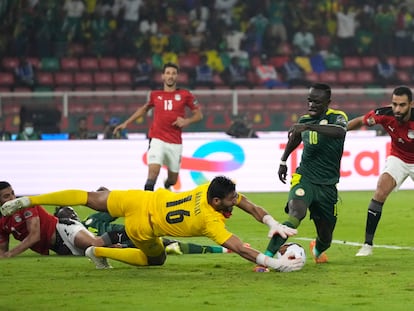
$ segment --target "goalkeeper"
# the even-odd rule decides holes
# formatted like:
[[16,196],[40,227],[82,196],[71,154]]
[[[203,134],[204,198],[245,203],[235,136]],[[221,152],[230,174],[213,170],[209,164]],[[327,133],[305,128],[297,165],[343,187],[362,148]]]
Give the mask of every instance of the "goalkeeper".
[[164,246],[160,238],[164,236],[185,237],[208,237],[216,243],[229,249],[248,261],[282,272],[286,272],[300,270],[304,264],[303,259],[290,259],[290,253],[286,253],[280,258],[274,258],[267,256],[253,248],[246,246],[239,237],[227,230],[225,223],[226,218],[230,217],[234,206],[247,213],[255,220],[268,226],[269,230],[268,236],[279,235],[285,238],[296,234],[297,230],[278,223],[266,210],[250,201],[247,197],[237,192],[235,184],[228,178],[224,176],[217,176],[210,182],[188,191],[176,193],[160,188],[155,191],[135,190],[124,190],[87,192],[82,190],[64,190],[36,196],[23,197],[6,202],[1,206],[0,210],[3,215],[10,215],[17,211],[37,204],[58,205],[84,205],[101,212],[107,212],[114,217],[124,217],[126,233],[137,248],[127,248],[89,247],[85,253],[95,264],[96,268],[101,269],[110,268],[106,258],[114,259],[135,266],[154,266],[163,265],[167,258]]
[[[118,219],[105,212],[100,212],[89,215],[84,221],[81,221],[78,215],[71,206],[61,206],[56,208],[54,215],[60,219],[68,219],[68,218],[79,221],[91,232],[96,235],[105,237],[106,236],[110,239],[109,235],[112,235],[112,240],[117,241],[117,243],[123,247],[135,247],[135,246],[125,232],[125,226],[114,222],[114,221]],[[163,243],[167,254],[173,254],[177,255],[188,254],[221,253],[231,253],[228,249],[221,246],[209,246],[183,242],[171,239],[162,238]]]

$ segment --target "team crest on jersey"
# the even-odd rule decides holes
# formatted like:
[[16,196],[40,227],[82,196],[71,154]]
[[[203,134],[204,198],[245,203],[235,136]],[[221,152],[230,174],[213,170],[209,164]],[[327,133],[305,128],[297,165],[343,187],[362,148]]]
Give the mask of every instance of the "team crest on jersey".
[[176,101],[180,101],[181,99],[181,95],[179,94],[175,94],[174,98]]
[[14,218],[15,222],[18,223],[22,222],[22,217],[21,219],[20,215],[16,215]]
[[414,130],[408,130],[408,138],[413,139],[414,139]]
[[27,218],[28,218],[32,216],[33,216],[33,215],[32,211],[28,210],[27,209],[24,213],[24,217]]
[[376,124],[375,119],[371,117],[367,119],[367,124],[370,126],[372,126]]
[[328,124],[328,120],[324,119],[319,122],[320,125],[324,125]]
[[301,197],[305,195],[305,192],[303,188],[299,188],[295,191],[295,195],[300,196],[301,196]]

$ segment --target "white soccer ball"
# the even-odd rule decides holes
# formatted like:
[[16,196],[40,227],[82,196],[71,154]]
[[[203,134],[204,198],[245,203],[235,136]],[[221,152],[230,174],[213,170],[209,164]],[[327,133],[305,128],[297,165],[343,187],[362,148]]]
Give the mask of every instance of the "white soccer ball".
[[292,253],[292,259],[295,258],[302,258],[304,263],[306,262],[306,254],[304,249],[300,244],[294,243],[284,243],[279,249],[276,255],[277,255],[277,258],[279,258],[283,256],[286,252],[288,253]]

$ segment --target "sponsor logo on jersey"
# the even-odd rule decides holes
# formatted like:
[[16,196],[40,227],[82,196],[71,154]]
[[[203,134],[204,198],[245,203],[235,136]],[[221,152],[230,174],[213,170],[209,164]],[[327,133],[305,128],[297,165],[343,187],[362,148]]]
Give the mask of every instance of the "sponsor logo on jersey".
[[295,191],[295,195],[300,196],[304,196],[305,194],[305,192],[303,188],[299,188]]
[[321,120],[319,124],[322,125],[324,125],[328,124],[328,120],[324,119],[322,120]]
[[22,217],[21,219],[20,215],[16,215],[14,218],[15,222],[18,223],[22,222]]

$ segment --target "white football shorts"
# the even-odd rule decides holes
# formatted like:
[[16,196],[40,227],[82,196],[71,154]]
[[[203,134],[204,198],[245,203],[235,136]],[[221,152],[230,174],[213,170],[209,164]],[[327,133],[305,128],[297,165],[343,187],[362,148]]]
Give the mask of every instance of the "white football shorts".
[[73,255],[80,256],[84,256],[84,250],[79,248],[75,246],[75,238],[77,233],[81,231],[85,231],[85,232],[93,237],[96,237],[91,232],[87,230],[83,224],[78,221],[70,219],[75,223],[70,225],[64,224],[58,222],[56,226],[56,228],[65,244],[71,251]]
[[181,163],[182,148],[182,144],[177,144],[167,143],[159,139],[153,138],[150,143],[148,152],[147,153],[147,160],[148,164],[153,164],[166,165],[171,172],[177,173],[179,172]]
[[384,169],[383,168],[383,173],[387,173],[393,177],[396,182],[396,186],[393,191],[397,191],[403,182],[409,177],[414,181],[414,164],[409,164],[394,156],[389,156],[386,161],[386,163]]

